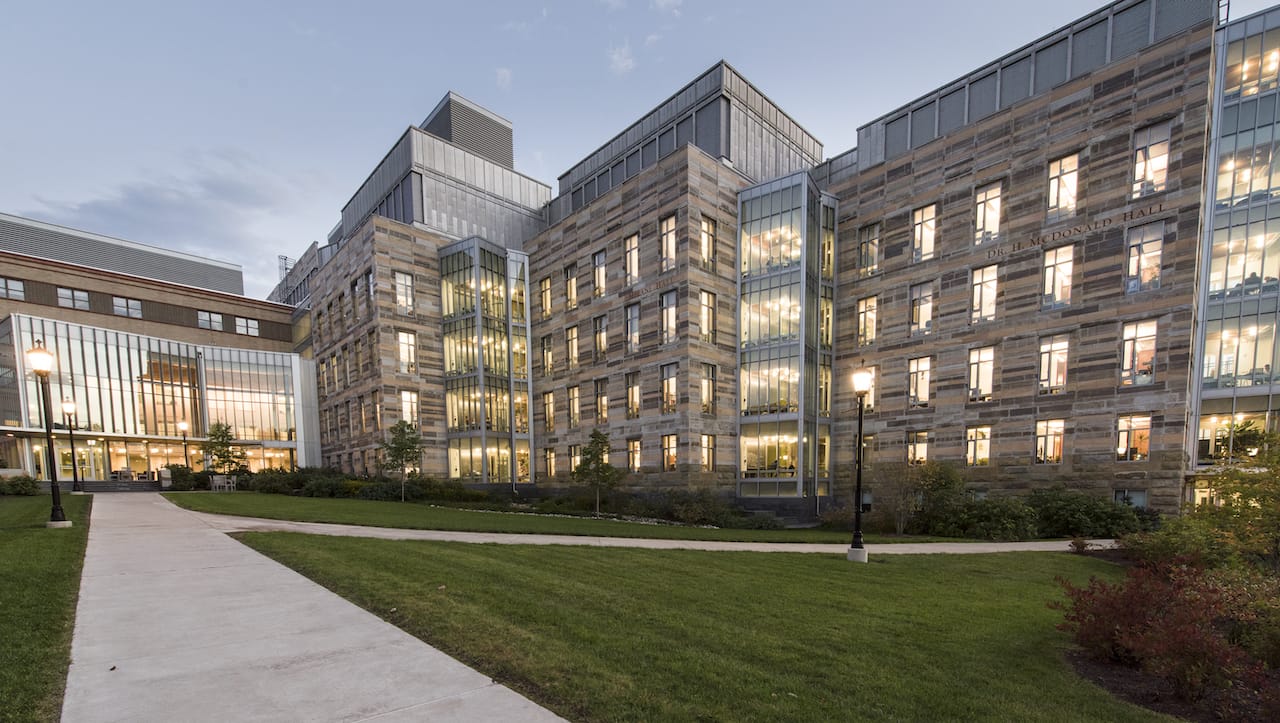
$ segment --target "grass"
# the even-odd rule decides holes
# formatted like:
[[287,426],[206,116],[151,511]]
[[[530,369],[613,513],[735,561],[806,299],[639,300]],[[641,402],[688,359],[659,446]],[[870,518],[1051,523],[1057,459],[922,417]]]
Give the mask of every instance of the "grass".
[[1045,601],[1061,596],[1052,578],[1059,573],[1079,583],[1092,574],[1115,576],[1110,564],[1079,556],[1046,553],[946,556],[884,556],[865,566],[851,566],[841,556],[486,545],[323,537],[289,533],[244,533],[239,539],[567,718],[582,721],[627,720],[699,721],[726,720],[893,720],[1144,721],[1167,720],[1121,701],[1077,677],[1060,656],[1067,637],[1053,627],[1061,615],[1046,608]]
[[58,721],[60,715],[68,667],[80,578],[87,538],[91,496],[62,496],[65,514],[75,525],[68,529],[49,529],[44,526],[50,514],[50,497],[46,495],[31,497],[0,497],[0,721]]
[[[607,519],[467,510],[418,504],[347,499],[315,498],[242,492],[233,494],[165,493],[165,497],[182,507],[201,512],[293,521],[334,523],[399,528],[501,533],[525,533],[638,538],[801,543],[844,543],[849,541],[849,532],[817,529],[760,530],[706,528],[672,525],[656,525]],[[940,541],[947,538],[909,537],[867,535],[867,543]]]

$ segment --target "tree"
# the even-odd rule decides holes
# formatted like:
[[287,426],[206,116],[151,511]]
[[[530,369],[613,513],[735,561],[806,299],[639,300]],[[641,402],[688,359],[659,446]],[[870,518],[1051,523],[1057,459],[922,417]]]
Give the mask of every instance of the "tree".
[[384,464],[387,469],[397,471],[401,480],[401,501],[405,501],[405,471],[407,467],[416,467],[421,457],[422,439],[416,428],[406,420],[401,420],[390,428],[388,438],[381,443]]
[[623,477],[624,471],[606,462],[609,449],[609,436],[598,429],[593,429],[589,442],[582,452],[581,461],[571,473],[571,478],[574,483],[593,489],[595,493],[595,514],[599,517],[601,492],[614,489]]
[[229,424],[219,421],[211,424],[206,436],[206,440],[201,446],[203,453],[211,459],[211,467],[216,471],[225,473],[245,466],[246,457],[245,453],[234,445],[234,437],[232,428]]

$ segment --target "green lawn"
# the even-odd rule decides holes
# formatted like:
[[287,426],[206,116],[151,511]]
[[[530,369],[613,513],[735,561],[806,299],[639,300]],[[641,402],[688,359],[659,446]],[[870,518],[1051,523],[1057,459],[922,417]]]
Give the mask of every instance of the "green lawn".
[[838,556],[459,544],[323,537],[289,533],[245,533],[239,539],[571,720],[791,720],[806,721],[881,720],[1154,721],[1162,718],[1117,700],[1074,675],[1060,655],[1067,638],[1053,627],[1061,616],[1044,604],[1060,594],[1052,578],[1060,573],[1080,583],[1091,574],[1117,575],[1114,567],[1090,558],[1048,553],[947,556],[884,556],[857,567]]
[[[844,543],[850,540],[849,532],[811,529],[765,530],[715,529],[673,525],[656,525],[605,519],[468,510],[425,505],[348,499],[314,498],[241,492],[237,493],[168,493],[164,496],[178,505],[194,511],[272,519],[400,528],[503,533],[532,533],[613,537],[768,542],[820,543]],[[941,541],[947,538],[907,537],[867,535],[868,543]]]
[[75,525],[68,529],[47,529],[44,525],[50,516],[50,496],[0,497],[0,721],[58,721],[61,711],[87,534],[91,496],[63,496],[64,512]]

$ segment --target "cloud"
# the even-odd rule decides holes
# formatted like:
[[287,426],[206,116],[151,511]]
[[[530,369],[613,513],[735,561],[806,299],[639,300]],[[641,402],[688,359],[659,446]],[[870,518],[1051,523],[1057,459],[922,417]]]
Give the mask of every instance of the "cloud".
[[615,75],[622,75],[627,73],[634,69],[636,64],[628,42],[619,47],[611,47],[608,54],[610,69]]
[[668,13],[676,17],[681,16],[681,7],[683,0],[652,0],[652,8],[661,13]]
[[654,33],[646,36],[643,43],[645,47],[649,47],[657,43],[662,39],[662,35]]
[[512,72],[510,68],[500,67],[495,70],[496,82],[499,89],[505,91],[510,90],[512,79]]
[[616,11],[624,9],[626,6],[626,0],[600,0],[601,4],[611,11]]
[[300,179],[277,175],[244,154],[232,150],[193,154],[183,173],[127,182],[92,199],[67,201],[38,198],[41,209],[22,211],[21,215],[69,227],[239,264],[243,267],[246,295],[263,299],[278,280],[277,254],[298,255],[309,242],[303,229],[315,225],[314,210],[301,208],[302,199],[316,190],[295,185]]

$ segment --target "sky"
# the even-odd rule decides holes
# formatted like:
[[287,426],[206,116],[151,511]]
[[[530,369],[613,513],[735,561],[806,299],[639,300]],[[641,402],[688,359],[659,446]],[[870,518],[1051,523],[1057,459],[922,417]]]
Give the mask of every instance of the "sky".
[[[824,144],[826,158],[855,146],[856,128],[1104,5],[1102,0],[926,0],[764,3],[751,0],[631,0],[340,2],[156,0],[4,2],[0,32],[0,212],[237,263],[244,268],[246,295],[263,299],[278,280],[278,255],[299,256],[312,241],[324,241],[348,200],[408,126],[419,124],[450,89],[512,121],[516,170],[556,188],[557,177],[719,60],[726,60]],[[1244,17],[1275,0],[1234,0],[1230,17]]]

